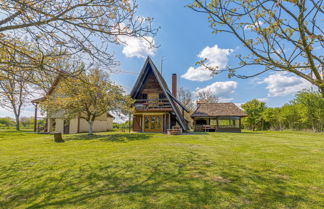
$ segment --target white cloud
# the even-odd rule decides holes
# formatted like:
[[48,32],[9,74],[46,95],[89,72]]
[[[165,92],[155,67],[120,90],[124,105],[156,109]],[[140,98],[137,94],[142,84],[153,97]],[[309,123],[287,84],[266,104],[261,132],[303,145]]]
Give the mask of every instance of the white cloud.
[[[233,52],[233,49],[225,49],[219,48],[217,44],[215,46],[211,47],[206,47],[198,54],[198,58],[203,59],[207,59],[206,64],[207,66],[211,67],[215,67],[219,70],[225,69],[228,63],[228,57],[231,52]],[[206,69],[202,66],[195,68],[191,66],[192,67],[189,67],[186,73],[181,76],[183,78],[194,81],[206,81],[212,79],[213,75],[212,72]]]
[[263,102],[267,102],[268,100],[268,98],[267,97],[263,97],[261,98],[257,98],[257,100]]
[[253,24],[249,24],[244,26],[244,30],[248,30],[253,29],[256,27],[263,25],[263,22],[259,20],[260,21],[258,21]]
[[144,58],[147,56],[154,56],[156,51],[156,48],[154,47],[155,43],[154,38],[150,36],[146,36],[141,38],[125,36],[119,36],[118,38],[121,44],[124,46],[122,52],[125,56],[129,57],[133,57]]
[[218,97],[219,97],[221,103],[222,102],[229,102],[233,100],[233,98],[231,98],[231,94],[233,94],[234,93],[236,88],[237,88],[237,82],[233,81],[227,81],[223,82],[215,82],[203,88],[197,88],[196,90],[196,94],[201,91],[209,91],[211,92]]
[[187,80],[198,81],[205,81],[209,80],[213,77],[212,72],[208,70],[201,66],[197,68],[191,67],[189,68],[185,74],[181,75],[181,77],[187,79]]
[[266,88],[268,91],[268,96],[270,97],[283,96],[294,94],[301,90],[311,88],[312,84],[307,81],[301,78],[294,76],[288,76],[284,74],[286,73],[278,73],[276,74],[272,74],[262,80],[264,81],[259,82],[259,85],[263,83],[267,85]]

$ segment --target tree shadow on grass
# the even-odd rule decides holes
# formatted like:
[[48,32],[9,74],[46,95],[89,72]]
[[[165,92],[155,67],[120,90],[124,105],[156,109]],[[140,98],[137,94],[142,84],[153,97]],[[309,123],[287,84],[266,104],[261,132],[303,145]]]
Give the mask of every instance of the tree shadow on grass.
[[90,165],[80,165],[79,171],[68,168],[58,176],[33,179],[31,178],[29,184],[22,187],[11,188],[11,191],[6,191],[10,196],[6,197],[0,204],[4,208],[11,208],[29,202],[29,209],[54,207],[55,208],[71,207],[75,208],[96,203],[96,208],[113,208],[124,207],[128,204],[136,208],[224,208],[224,204],[231,208],[238,208],[242,207],[253,208],[272,208],[281,207],[294,208],[312,201],[305,198],[308,192],[307,188],[303,188],[293,184],[289,184],[289,178],[278,175],[278,171],[252,169],[243,166],[225,170],[221,167],[218,172],[207,170],[221,166],[209,160],[203,156],[193,152],[186,152],[179,158],[164,156],[160,159],[148,162],[139,162],[135,160],[123,161],[113,161],[108,164]]
[[138,133],[126,133],[124,134],[115,134],[103,135],[99,134],[93,135],[76,135],[65,137],[67,138],[63,140],[69,141],[72,140],[98,140],[108,142],[126,142],[140,140],[147,140],[151,138],[152,136],[148,134]]

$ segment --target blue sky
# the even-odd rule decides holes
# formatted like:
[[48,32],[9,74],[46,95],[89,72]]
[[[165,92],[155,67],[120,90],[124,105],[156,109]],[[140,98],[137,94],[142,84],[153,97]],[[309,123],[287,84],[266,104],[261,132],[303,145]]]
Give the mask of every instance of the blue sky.
[[[244,103],[252,99],[257,98],[266,102],[268,106],[280,106],[289,101],[293,98],[295,93],[303,88],[309,88],[310,84],[303,80],[292,75],[286,74],[270,73],[262,75],[256,78],[246,79],[229,79],[226,73],[219,74],[212,78],[209,78],[208,73],[201,71],[194,63],[199,60],[198,56],[199,54],[207,56],[212,60],[212,64],[225,65],[233,65],[238,61],[233,57],[238,53],[244,53],[242,46],[235,38],[225,34],[221,34],[213,35],[208,25],[207,16],[195,12],[184,6],[191,1],[159,0],[139,0],[139,7],[138,16],[154,17],[154,26],[161,27],[157,35],[154,40],[159,47],[154,50],[145,48],[145,44],[139,40],[131,39],[124,40],[129,45],[112,46],[111,50],[121,65],[117,67],[122,73],[111,73],[111,79],[125,88],[128,93],[130,91],[145,60],[146,55],[150,55],[158,68],[160,68],[161,59],[164,57],[163,69],[163,75],[166,81],[170,84],[171,74],[175,72],[178,76],[178,86],[188,89],[194,93],[200,89],[210,89],[225,102]],[[27,106],[22,116],[33,116],[33,107]],[[1,116],[14,116],[8,111],[0,109]]]
[[[161,28],[158,34],[154,39],[159,47],[151,57],[159,69],[161,60],[164,56],[163,69],[163,75],[167,82],[170,83],[171,73],[177,73],[178,77],[178,86],[191,90],[193,93],[198,88],[203,89],[207,87],[213,90],[224,101],[230,101],[236,103],[243,103],[254,98],[256,98],[266,101],[268,106],[279,106],[291,100],[298,89],[311,86],[307,82],[288,74],[265,74],[256,78],[244,79],[229,79],[226,73],[219,74],[209,80],[201,81],[195,81],[203,76],[197,73],[197,76],[186,76],[192,79],[186,79],[180,76],[187,72],[190,67],[197,70],[198,66],[194,63],[200,59],[196,56],[207,47],[212,48],[204,51],[214,51],[215,53],[211,55],[211,59],[215,59],[218,64],[234,64],[238,61],[233,57],[239,52],[244,54],[244,50],[240,42],[226,34],[221,34],[213,35],[209,27],[206,15],[196,13],[185,6],[189,1],[183,1],[165,0],[161,1],[145,0],[139,1],[139,15],[153,17],[154,19],[154,25]],[[128,57],[122,51],[124,47],[120,46],[114,51],[117,58],[121,63],[120,69],[124,71],[138,73],[143,65],[144,58]],[[129,91],[134,83],[136,78],[136,74],[117,74],[112,76],[113,79],[124,86]],[[231,52],[226,56],[226,50]],[[224,63],[224,56],[228,61]]]

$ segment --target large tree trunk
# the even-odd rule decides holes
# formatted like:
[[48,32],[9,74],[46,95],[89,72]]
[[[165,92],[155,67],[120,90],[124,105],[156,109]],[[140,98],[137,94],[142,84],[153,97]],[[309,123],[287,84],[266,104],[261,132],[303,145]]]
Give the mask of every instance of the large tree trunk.
[[89,125],[88,135],[93,135],[93,125],[94,121],[90,121],[92,120],[88,121]]
[[20,131],[20,126],[19,119],[19,115],[15,115],[16,125],[16,130],[19,131]]

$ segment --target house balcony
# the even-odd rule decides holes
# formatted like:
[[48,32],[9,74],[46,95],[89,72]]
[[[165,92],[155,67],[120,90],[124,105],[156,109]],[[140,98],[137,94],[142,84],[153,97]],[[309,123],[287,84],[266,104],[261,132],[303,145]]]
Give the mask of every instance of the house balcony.
[[154,112],[159,111],[172,111],[172,107],[170,103],[167,99],[136,99],[135,103],[134,104],[135,110],[139,112],[145,112],[150,111]]

